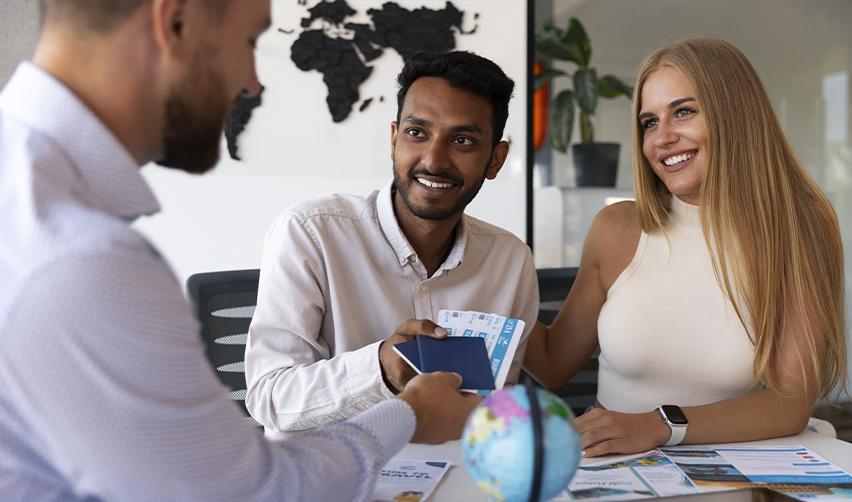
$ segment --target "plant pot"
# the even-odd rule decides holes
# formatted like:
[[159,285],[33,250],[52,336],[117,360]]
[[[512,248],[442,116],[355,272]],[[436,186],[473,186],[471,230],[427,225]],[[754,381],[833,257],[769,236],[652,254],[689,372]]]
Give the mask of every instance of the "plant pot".
[[616,143],[581,143],[572,145],[572,155],[574,163],[576,184],[579,187],[614,187],[616,183],[620,145]]

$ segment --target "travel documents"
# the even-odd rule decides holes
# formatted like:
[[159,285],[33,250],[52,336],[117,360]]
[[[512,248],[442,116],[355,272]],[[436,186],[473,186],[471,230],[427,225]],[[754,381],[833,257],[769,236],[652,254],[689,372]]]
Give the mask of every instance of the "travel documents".
[[437,339],[426,336],[418,336],[413,340],[395,345],[393,349],[411,366],[419,373],[428,373],[438,371],[456,372],[462,376],[461,390],[473,392],[483,390],[493,390],[495,386],[484,338],[474,337],[448,337],[444,339]]
[[[486,391],[490,389],[503,389],[513,359],[524,332],[525,321],[490,313],[450,310],[443,309],[439,311],[436,323],[448,331],[449,337],[443,340],[433,340],[438,348],[443,347],[439,344],[455,338],[481,338],[486,350],[488,364],[494,385],[486,387],[466,387],[463,381],[462,389]],[[421,372],[420,347],[410,342],[406,342],[393,347],[416,371]],[[461,371],[453,370],[461,374],[465,380],[467,372],[474,373],[479,377],[480,357],[467,359],[463,358],[465,369]],[[447,346],[446,353],[450,352],[451,348]],[[470,343],[468,342],[449,342],[453,343]],[[430,337],[416,337],[426,339]]]
[[713,448],[709,447],[679,446],[662,448],[640,454],[615,458],[589,459],[582,462],[566,490],[554,500],[572,500],[590,498],[601,500],[621,500],[695,494],[758,487],[765,487],[799,500],[817,502],[823,500],[852,500],[852,476],[814,452],[802,446],[726,447]]
[[525,329],[525,321],[490,313],[470,311],[440,310],[436,323],[446,329],[450,336],[479,337],[484,339],[495,384],[495,388],[499,390],[503,388],[512,362]]

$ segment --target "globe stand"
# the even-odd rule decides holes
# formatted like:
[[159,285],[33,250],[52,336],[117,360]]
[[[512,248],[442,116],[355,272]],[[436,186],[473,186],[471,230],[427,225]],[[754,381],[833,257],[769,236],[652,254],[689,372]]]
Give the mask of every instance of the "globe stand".
[[544,454],[542,417],[535,384],[531,378],[526,378],[525,387],[531,414],[531,421],[533,432],[533,448],[534,446],[532,478],[529,497],[529,502],[539,502],[543,474]]

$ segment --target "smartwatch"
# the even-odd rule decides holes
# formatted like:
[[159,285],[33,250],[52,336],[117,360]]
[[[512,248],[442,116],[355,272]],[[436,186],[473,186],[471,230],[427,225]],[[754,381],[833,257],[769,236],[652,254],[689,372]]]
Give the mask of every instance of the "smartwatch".
[[663,420],[669,427],[671,431],[670,439],[663,445],[668,446],[672,446],[680,444],[683,440],[687,431],[688,421],[685,415],[680,407],[676,405],[662,405],[656,408]]

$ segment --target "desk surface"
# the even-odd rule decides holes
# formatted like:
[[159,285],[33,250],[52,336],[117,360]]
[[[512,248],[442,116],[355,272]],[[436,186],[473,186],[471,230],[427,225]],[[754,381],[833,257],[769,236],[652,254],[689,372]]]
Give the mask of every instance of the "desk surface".
[[[467,501],[487,501],[486,495],[476,487],[463,466],[460,442],[455,441],[435,446],[408,444],[396,457],[407,459],[451,460],[453,465],[430,499],[434,502]],[[732,443],[725,446],[749,446],[764,445],[787,446],[801,445],[807,447],[848,472],[852,472],[852,444],[833,438],[806,431],[799,435],[760,441],[741,443]]]

